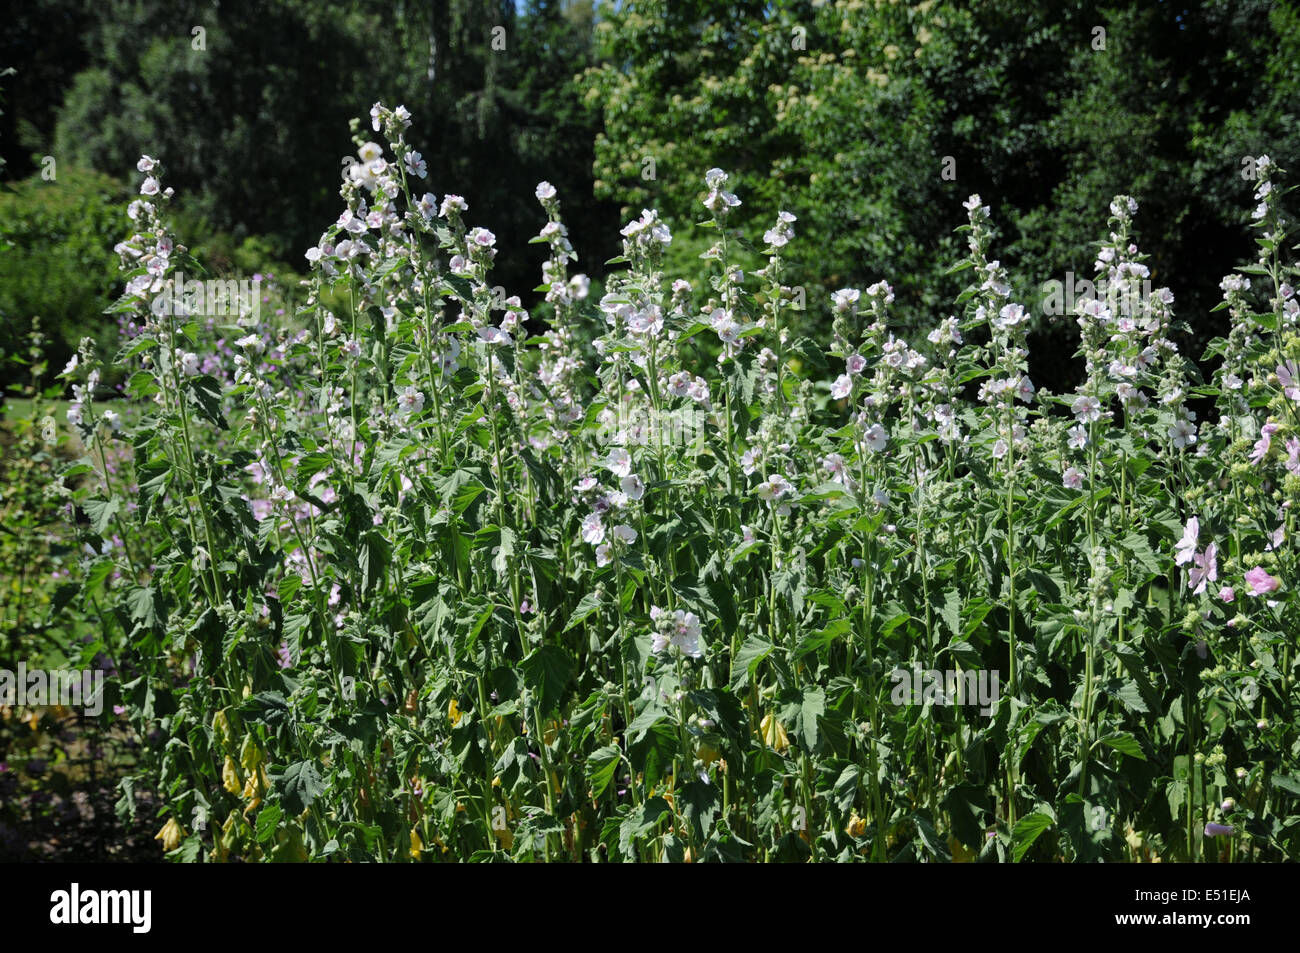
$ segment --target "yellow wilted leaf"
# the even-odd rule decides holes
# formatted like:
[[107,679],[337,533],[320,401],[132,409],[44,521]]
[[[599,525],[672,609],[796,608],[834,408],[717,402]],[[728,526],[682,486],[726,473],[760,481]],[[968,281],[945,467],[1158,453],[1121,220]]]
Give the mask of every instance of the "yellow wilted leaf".
[[179,846],[184,835],[184,831],[174,817],[171,817],[154,838],[163,842],[164,850],[170,852]]
[[449,703],[448,708],[448,716],[453,726],[457,726],[462,717],[462,713],[459,707],[457,699],[453,698]]
[[775,719],[774,715],[769,713],[762,720],[760,725],[763,742],[779,753],[785,751],[789,745],[787,733],[781,723]]
[[237,764],[231,756],[227,755],[224,763],[222,772],[223,786],[226,791],[232,794],[238,794],[241,789]]

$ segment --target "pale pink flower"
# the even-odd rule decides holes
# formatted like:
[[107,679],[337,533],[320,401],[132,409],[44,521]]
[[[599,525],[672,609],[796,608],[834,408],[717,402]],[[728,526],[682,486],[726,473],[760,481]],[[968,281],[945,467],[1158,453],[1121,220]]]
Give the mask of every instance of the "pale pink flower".
[[1193,588],[1193,593],[1199,595],[1205,591],[1207,582],[1214,582],[1217,578],[1217,549],[1216,544],[1212,542],[1206,548],[1204,552],[1193,556],[1193,566],[1188,575],[1188,585]]
[[605,537],[605,530],[603,522],[598,513],[592,513],[583,518],[581,526],[581,537],[584,542],[597,545],[603,542]]
[[1279,580],[1271,576],[1260,566],[1256,566],[1245,574],[1245,580],[1249,587],[1249,595],[1256,596],[1277,590],[1280,584]]
[[1075,490],[1081,490],[1083,486],[1083,474],[1075,467],[1070,467],[1063,473],[1063,485],[1067,488]]
[[1175,560],[1175,565],[1182,565],[1190,561],[1196,548],[1199,531],[1199,519],[1193,515],[1188,521],[1185,527],[1183,536],[1175,546],[1176,555]]
[[1087,395],[1080,395],[1073,403],[1071,409],[1078,420],[1082,422],[1094,422],[1101,419],[1101,406],[1099,401],[1094,397]]
[[616,447],[610,450],[606,462],[606,468],[612,471],[616,476],[625,477],[630,475],[632,463],[631,456],[626,449]]
[[635,474],[630,474],[622,478],[621,483],[622,490],[630,500],[639,500],[643,497],[645,490],[645,485],[641,478]]
[[1286,397],[1294,402],[1300,402],[1300,370],[1294,360],[1288,360],[1285,364],[1279,365],[1275,368],[1275,373]]
[[756,493],[762,499],[769,501],[776,501],[793,492],[794,487],[782,474],[769,475],[765,481],[758,486]]
[[852,388],[852,378],[847,374],[843,374],[836,379],[831,386],[831,396],[838,401],[849,396]]

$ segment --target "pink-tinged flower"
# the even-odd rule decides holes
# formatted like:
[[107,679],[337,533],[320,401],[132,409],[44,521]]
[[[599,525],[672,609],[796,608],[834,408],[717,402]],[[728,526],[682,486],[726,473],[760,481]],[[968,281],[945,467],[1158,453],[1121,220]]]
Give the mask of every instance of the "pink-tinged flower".
[[1255,444],[1250,460],[1251,464],[1258,465],[1269,451],[1271,447],[1271,437],[1279,430],[1279,425],[1272,423],[1267,423],[1261,429],[1261,437]]
[[1083,486],[1083,474],[1076,467],[1070,467],[1063,473],[1063,485],[1067,488],[1075,490],[1081,490]]
[[1078,423],[1069,429],[1068,434],[1068,446],[1072,449],[1081,449],[1087,446],[1088,438],[1087,429]]
[[587,493],[594,489],[598,486],[598,482],[593,476],[586,476],[578,481],[574,486],[574,490],[579,493]]
[[887,434],[881,424],[875,423],[864,433],[864,438],[868,448],[874,452],[879,452],[884,450],[888,442]]
[[592,513],[584,517],[581,524],[581,539],[589,544],[598,545],[604,541],[605,535],[605,529],[601,516],[597,513]]
[[866,359],[861,355],[856,353],[848,357],[846,364],[846,368],[849,374],[857,376],[862,373],[866,365]]
[[1186,418],[1178,418],[1167,431],[1167,435],[1173,444],[1174,448],[1180,450],[1195,443],[1197,439],[1197,431],[1195,425]]
[[645,485],[641,478],[635,474],[630,474],[627,476],[623,477],[620,484],[622,491],[626,494],[629,499],[634,501],[639,500],[643,497],[645,490]]
[[793,492],[794,487],[782,474],[768,475],[766,480],[757,487],[756,492],[761,499],[769,501],[776,501]]
[[842,374],[831,384],[831,396],[838,401],[849,396],[852,388],[852,378],[847,374]]
[[140,190],[140,194],[152,196],[158,194],[160,187],[157,179],[152,176],[148,176],[141,185]]
[[1175,547],[1175,565],[1182,565],[1190,561],[1196,548],[1199,531],[1199,519],[1193,515],[1188,521],[1185,527],[1183,536]]
[[697,615],[680,609],[670,612],[657,606],[651,606],[650,616],[657,628],[652,634],[652,652],[659,653],[673,646],[688,657],[699,658],[703,654],[699,643],[702,630],[701,621]]
[[1099,401],[1094,397],[1087,395],[1081,395],[1072,403],[1071,411],[1080,422],[1094,422],[1101,419],[1101,406]]
[[1300,437],[1292,437],[1287,440],[1285,445],[1288,455],[1285,465],[1289,473],[1296,474],[1300,474]]
[[1219,594],[1219,597],[1223,602],[1230,603],[1235,600],[1235,591],[1233,587],[1229,586],[1221,587]]
[[1279,365],[1275,368],[1275,373],[1286,397],[1294,402],[1300,402],[1300,370],[1294,360],[1288,360],[1285,364]]
[[860,298],[860,291],[856,289],[848,288],[835,291],[832,295],[832,307],[838,313],[842,314],[848,312],[852,306],[856,304]]
[[508,344],[512,344],[512,338],[509,332],[500,328],[491,326],[487,326],[477,329],[478,338],[489,345]]
[[1256,596],[1277,590],[1280,585],[1279,580],[1271,576],[1260,566],[1256,566],[1245,574],[1245,580],[1249,587],[1249,595]]
[[1206,823],[1204,832],[1206,837],[1228,836],[1234,834],[1234,827],[1230,825],[1224,825],[1211,822]]
[[628,451],[621,448],[614,448],[609,452],[606,463],[606,467],[619,477],[625,477],[630,475],[632,462]]
[[424,395],[413,386],[408,386],[399,390],[397,400],[399,411],[404,415],[409,415],[420,412],[424,404]]
[[823,458],[822,465],[823,469],[827,471],[833,481],[841,483],[844,483],[847,474],[846,469],[846,462],[840,453],[832,453]]
[[146,155],[142,155],[137,164],[137,170],[143,173],[147,173],[153,170],[156,164],[156,160]]
[[1215,543],[1209,543],[1204,552],[1193,556],[1193,566],[1188,575],[1188,585],[1193,588],[1193,593],[1199,595],[1205,591],[1207,582],[1217,581],[1217,547]]
[[613,536],[629,546],[636,541],[638,534],[635,528],[625,524],[621,524],[614,527],[612,531]]
[[277,664],[280,669],[286,669],[291,667],[293,663],[291,653],[287,644],[282,642],[277,651]]

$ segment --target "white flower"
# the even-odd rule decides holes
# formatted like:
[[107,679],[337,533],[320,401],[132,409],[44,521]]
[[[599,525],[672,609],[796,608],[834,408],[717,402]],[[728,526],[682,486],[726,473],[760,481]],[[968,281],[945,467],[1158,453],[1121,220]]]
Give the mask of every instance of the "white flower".
[[645,485],[641,478],[635,474],[630,474],[623,477],[621,481],[621,489],[627,495],[628,499],[635,501],[639,500],[643,497],[645,490]]
[[425,399],[423,394],[413,386],[408,386],[399,390],[397,400],[399,409],[403,415],[409,416],[411,414],[421,412]]
[[182,371],[188,377],[197,376],[200,372],[199,360],[197,354],[190,352],[185,352],[181,355],[179,363]]
[[616,447],[610,450],[606,462],[606,468],[612,471],[616,476],[625,477],[630,476],[632,461],[629,452],[625,449]]
[[880,452],[886,448],[888,441],[888,437],[882,425],[878,423],[874,423],[864,434],[864,438],[869,449],[875,452]]
[[343,342],[340,349],[342,354],[347,357],[354,359],[360,357],[362,350],[361,344],[358,340],[352,339]]
[[1075,467],[1071,466],[1063,472],[1063,486],[1070,489],[1077,490],[1081,490],[1083,485],[1083,474]]
[[159,184],[156,178],[148,175],[143,182],[140,188],[140,194],[152,196],[157,194],[160,190]]
[[497,327],[487,326],[477,329],[477,334],[480,339],[490,346],[502,344],[512,344],[513,340],[509,332]]
[[535,195],[539,201],[544,201],[553,197],[557,194],[554,186],[550,183],[546,181],[542,181],[536,186]]
[[1187,419],[1180,418],[1168,429],[1167,433],[1175,448],[1180,450],[1194,444],[1197,438],[1196,426]]
[[831,395],[834,399],[839,400],[848,397],[852,389],[852,380],[849,374],[842,374],[833,383],[831,387]]
[[630,545],[635,542],[638,536],[637,531],[632,527],[625,524],[621,524],[614,527],[612,531],[613,536],[626,544]]
[[463,213],[468,210],[468,205],[464,198],[458,195],[450,194],[445,194],[440,206],[439,213],[441,217],[446,218],[454,211]]
[[363,163],[370,163],[381,158],[383,150],[381,146],[374,142],[365,142],[358,150],[358,156]]
[[761,499],[768,501],[776,501],[793,492],[794,486],[781,474],[770,474],[765,481],[757,487],[756,492]]
[[1199,519],[1193,515],[1185,526],[1183,536],[1175,546],[1175,565],[1182,565],[1192,560],[1197,544],[1199,533]]
[[650,613],[652,619],[656,626],[652,641],[652,652],[656,653],[664,651],[671,646],[692,658],[699,658],[702,654],[699,643],[701,632],[701,623],[699,617],[694,613],[678,609],[671,613],[657,606],[652,606]]
[[246,350],[259,354],[263,352],[265,348],[265,344],[262,338],[256,334],[250,334],[235,341],[237,346]]
[[404,160],[407,173],[418,177],[422,179],[427,177],[427,164],[419,151],[411,151],[404,154]]
[[1094,422],[1101,419],[1101,406],[1099,401],[1094,397],[1087,395],[1081,395],[1072,403],[1071,410],[1080,422]]
[[832,305],[834,310],[838,313],[845,313],[855,304],[860,300],[860,291],[856,289],[848,288],[835,291],[832,295]]
[[153,170],[157,161],[147,155],[142,155],[137,164],[137,170],[143,173],[147,173]]
[[581,524],[581,537],[583,541],[595,545],[602,543],[605,538],[605,529],[600,514],[593,512],[584,517]]
[[1088,434],[1087,429],[1080,424],[1076,424],[1068,430],[1069,438],[1068,444],[1071,449],[1082,449],[1088,444]]

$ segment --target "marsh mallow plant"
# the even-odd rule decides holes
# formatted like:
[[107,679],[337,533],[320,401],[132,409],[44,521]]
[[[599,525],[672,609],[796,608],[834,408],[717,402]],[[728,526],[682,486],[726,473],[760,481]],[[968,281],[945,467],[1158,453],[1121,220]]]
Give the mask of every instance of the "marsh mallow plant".
[[[1299,853],[1293,509],[1300,487],[1300,309],[1281,207],[1281,170],[1260,160],[1257,262],[1223,280],[1229,333],[1209,348],[1218,368],[1207,382],[1173,341],[1174,293],[1149,286],[1131,197],[1115,198],[1091,285],[1143,289],[1119,310],[1092,296],[1075,302],[1085,380],[1076,393],[1054,394],[1028,376],[1029,313],[994,250],[993,212],[974,195],[965,203],[966,289],[927,333],[907,334],[891,319],[891,276],[808,304],[829,314],[829,339],[805,337],[801,290],[785,285],[786,257],[799,249],[798,216],[779,209],[756,247],[727,225],[743,198],[718,168],[703,177],[699,227],[713,238],[693,275],[664,272],[672,230],[649,208],[622,228],[623,252],[598,276],[580,270],[552,185],[536,187],[544,262],[533,309],[491,281],[493,263],[519,240],[478,227],[465,197],[433,191],[403,110],[376,105],[341,181],[342,212],[305,254],[312,273],[296,314],[206,322],[175,306],[178,275],[200,273],[168,225],[164,162],[146,158],[122,257],[131,334],[111,363],[127,375],[128,409],[91,400],[101,363],[89,350],[66,372],[86,453],[75,501],[87,516],[80,605],[98,620],[118,673],[107,690],[147,744],[138,777],[167,801],[164,845],[173,859],[608,860],[1281,859]],[[987,710],[932,694],[892,701],[893,672],[938,672]],[[106,470],[104,448],[129,447],[132,466]],[[742,271],[737,249],[758,249],[762,267]]]

